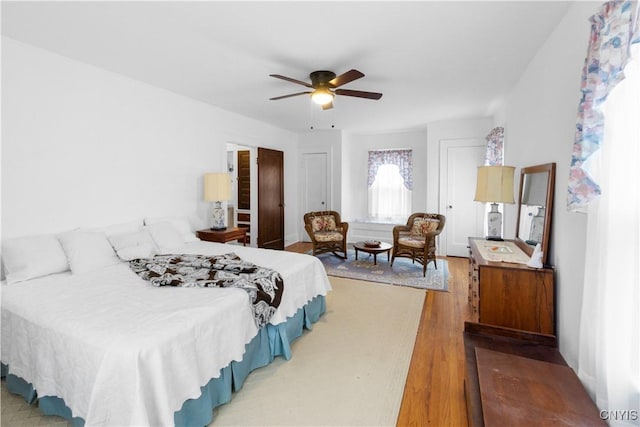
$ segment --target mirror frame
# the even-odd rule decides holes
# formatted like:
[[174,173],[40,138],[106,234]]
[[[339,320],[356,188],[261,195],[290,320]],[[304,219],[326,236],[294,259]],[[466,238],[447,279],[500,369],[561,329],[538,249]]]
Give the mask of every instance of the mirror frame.
[[551,225],[551,221],[553,209],[553,203],[555,187],[555,177],[556,163],[548,163],[539,165],[522,168],[520,174],[519,192],[518,201],[517,218],[515,236],[516,243],[528,256],[532,255],[534,248],[528,244],[519,237],[520,220],[524,180],[526,174],[547,172],[549,175],[547,183],[545,213],[544,220],[543,235],[541,245],[543,253],[542,262],[545,266],[548,257],[548,253]]

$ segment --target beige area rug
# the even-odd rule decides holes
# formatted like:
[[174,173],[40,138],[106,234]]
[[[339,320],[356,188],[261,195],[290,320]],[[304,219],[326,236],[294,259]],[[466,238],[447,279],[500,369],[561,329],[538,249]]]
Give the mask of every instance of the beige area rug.
[[[413,288],[393,286],[336,277],[329,277],[334,290],[327,295],[327,312],[312,328],[292,344],[292,360],[286,361],[278,357],[269,365],[251,372],[240,392],[234,395],[231,402],[217,409],[213,426],[394,426],[396,422],[422,309],[425,291]],[[2,426],[70,426],[67,421],[59,417],[42,415],[35,405],[26,405],[23,399],[6,391],[6,383],[2,380],[1,407]]]
[[313,328],[292,344],[292,359],[288,361],[278,358],[269,365],[252,372],[240,392],[234,395],[230,403],[218,408],[213,426],[395,426],[420,319],[425,291],[407,287],[400,287],[335,277],[329,277],[334,290],[327,295],[327,312]]

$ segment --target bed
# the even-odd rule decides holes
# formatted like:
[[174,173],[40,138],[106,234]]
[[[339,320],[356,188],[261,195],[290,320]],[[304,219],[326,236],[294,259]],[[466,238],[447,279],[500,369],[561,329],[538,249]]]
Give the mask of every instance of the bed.
[[[323,266],[316,258],[308,255],[199,241],[189,235],[168,242],[153,234],[154,251],[162,253],[214,255],[234,253],[244,261],[277,271],[285,282],[280,304],[266,325],[258,326],[253,316],[248,294],[237,288],[192,288],[156,287],[137,276],[120,256],[127,251],[111,248],[118,256],[109,263],[82,268],[76,259],[88,256],[82,246],[70,247],[67,240],[60,239],[71,269],[15,282],[11,279],[2,285],[2,367],[9,391],[22,394],[29,402],[37,400],[42,412],[63,416],[77,425],[205,425],[212,421],[214,408],[231,400],[232,392],[240,390],[245,378],[252,370],[270,363],[277,356],[291,358],[290,343],[316,322],[325,311],[325,296],[331,288]],[[3,246],[5,269],[12,252]]]

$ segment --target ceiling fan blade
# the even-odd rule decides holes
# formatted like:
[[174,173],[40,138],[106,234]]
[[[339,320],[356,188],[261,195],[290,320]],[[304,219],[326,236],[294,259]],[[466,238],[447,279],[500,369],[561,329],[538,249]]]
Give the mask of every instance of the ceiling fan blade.
[[336,77],[328,82],[331,88],[335,88],[339,87],[357,79],[364,77],[364,73],[354,69],[352,69]]
[[313,93],[309,91],[305,91],[307,92],[302,92],[291,94],[281,96],[270,98],[270,100],[278,100],[287,98],[301,95]]
[[300,92],[292,94],[285,95],[276,97],[270,98],[270,100],[278,100],[287,98],[292,97],[298,96],[306,94],[310,94],[313,92],[307,91],[303,92]]
[[335,92],[336,95],[340,95],[356,97],[377,100],[382,97],[382,93],[369,92],[363,91],[343,89],[336,89]]
[[284,76],[276,74],[270,74],[270,76],[276,78],[298,84],[311,88],[313,88],[313,86],[309,83]]
[[332,101],[326,104],[322,105],[322,109],[325,110],[332,109],[333,107],[333,103]]

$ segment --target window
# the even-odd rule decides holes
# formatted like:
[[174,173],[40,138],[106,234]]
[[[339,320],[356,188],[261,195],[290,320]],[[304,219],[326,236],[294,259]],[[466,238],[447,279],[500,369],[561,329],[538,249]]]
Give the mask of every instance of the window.
[[369,151],[368,168],[368,213],[369,219],[380,221],[404,221],[411,214],[412,180],[412,150],[377,150]]

